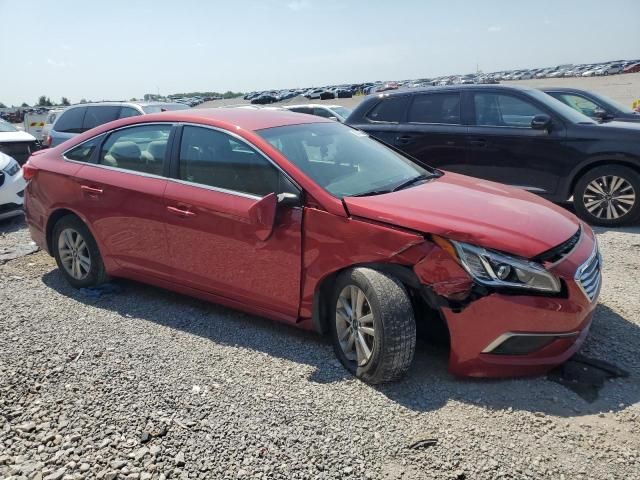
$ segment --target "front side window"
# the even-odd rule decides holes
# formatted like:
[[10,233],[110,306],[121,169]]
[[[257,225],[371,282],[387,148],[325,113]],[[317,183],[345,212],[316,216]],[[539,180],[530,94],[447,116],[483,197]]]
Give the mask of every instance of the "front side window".
[[531,128],[531,122],[534,116],[546,113],[531,103],[511,95],[492,93],[476,93],[474,96],[476,124],[480,126],[496,126],[526,128]]
[[380,102],[367,114],[367,118],[372,121],[377,122],[399,123],[404,117],[405,112],[409,102],[409,96],[393,96],[384,99]]
[[115,120],[119,118],[121,106],[109,106],[105,105],[103,106],[93,106],[87,107],[87,111],[84,118],[83,127],[85,131]]
[[58,118],[53,128],[55,131],[67,133],[83,133],[83,121],[87,107],[77,107],[65,110]]
[[67,159],[82,162],[88,162],[92,157],[93,153],[100,143],[103,137],[102,135],[98,137],[95,137],[81,144],[66,152],[64,155]]
[[237,192],[260,196],[264,196],[270,193],[277,192],[278,188],[279,172],[276,167],[250,146],[244,142],[222,132],[208,128],[191,126],[184,126],[180,150],[179,169],[180,179],[190,182]]
[[416,177],[432,175],[432,171],[422,167],[409,159],[374,140],[364,133],[350,128],[336,122],[283,126],[261,130],[256,132],[266,140],[319,185],[331,194],[339,198],[347,196],[384,193]]
[[154,124],[137,126],[115,131],[107,139],[103,146],[100,156],[99,163],[108,166],[144,173],[156,175],[162,175],[168,140],[172,126],[168,124]]
[[417,123],[450,124],[460,124],[460,93],[436,93],[434,94],[417,95],[414,99],[408,114],[408,122]]
[[600,108],[597,104],[581,96],[576,95],[572,94],[559,94],[559,99],[569,106],[582,113],[590,117],[594,116],[596,109]]

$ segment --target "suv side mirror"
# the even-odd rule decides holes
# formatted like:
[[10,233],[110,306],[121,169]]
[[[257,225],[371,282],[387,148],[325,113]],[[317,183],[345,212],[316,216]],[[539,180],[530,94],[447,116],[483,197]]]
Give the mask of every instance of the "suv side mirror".
[[610,116],[607,111],[601,108],[596,108],[593,112],[593,117],[601,121],[604,121],[610,118]]
[[549,131],[551,129],[552,123],[551,117],[545,114],[539,114],[535,115],[531,121],[531,128],[538,130],[545,130]]

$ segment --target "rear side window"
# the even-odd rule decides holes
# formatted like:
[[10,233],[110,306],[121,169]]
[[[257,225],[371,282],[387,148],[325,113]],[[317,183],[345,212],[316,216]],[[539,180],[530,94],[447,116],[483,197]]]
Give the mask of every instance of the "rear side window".
[[375,122],[382,122],[399,123],[403,118],[409,102],[410,96],[393,96],[384,99],[373,108],[367,115],[368,119]]
[[179,169],[180,179],[195,183],[232,191],[262,196],[278,191],[279,171],[267,160],[250,146],[220,131],[200,127],[184,126],[180,151]]
[[69,133],[79,133],[83,132],[83,121],[87,107],[79,107],[77,108],[70,108],[65,111],[59,116],[54,128],[55,131]]
[[162,175],[168,140],[172,126],[168,124],[157,124],[136,126],[113,132],[105,142],[100,155],[99,163],[108,166],[144,173],[156,175]]
[[91,160],[93,153],[100,143],[104,135],[93,138],[75,147],[64,154],[67,159],[82,162],[88,162]]
[[415,96],[408,115],[408,122],[417,123],[450,124],[460,124],[460,93],[434,93]]
[[119,118],[121,106],[106,106],[93,106],[87,107],[87,111],[84,118],[83,127],[86,131],[95,127],[115,120]]
[[131,107],[122,107],[120,111],[119,118],[126,118],[141,115],[141,113],[137,110]]

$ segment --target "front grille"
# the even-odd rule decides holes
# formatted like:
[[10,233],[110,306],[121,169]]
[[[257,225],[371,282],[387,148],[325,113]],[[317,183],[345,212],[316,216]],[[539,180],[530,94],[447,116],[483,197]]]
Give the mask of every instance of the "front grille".
[[570,253],[577,244],[581,235],[581,227],[579,227],[577,231],[567,240],[559,245],[548,250],[540,254],[533,259],[534,261],[543,262],[549,262],[554,263],[560,260]]
[[580,267],[578,269],[575,276],[576,281],[580,288],[590,301],[592,302],[598,292],[601,282],[601,259],[596,245],[594,251],[588,260]]
[[32,151],[36,150],[34,142],[7,142],[5,143],[0,143],[0,151],[12,157],[21,165],[25,164]]

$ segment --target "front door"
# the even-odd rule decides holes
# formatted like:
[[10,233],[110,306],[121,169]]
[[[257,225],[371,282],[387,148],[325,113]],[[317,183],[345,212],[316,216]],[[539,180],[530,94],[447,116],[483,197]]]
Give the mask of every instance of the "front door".
[[[86,216],[105,250],[104,254],[109,257],[122,267],[142,273],[165,278],[171,276],[171,266],[168,260],[164,221],[165,215],[163,196],[167,181],[163,176],[165,158],[172,125],[162,123],[133,126],[114,131],[106,139],[97,155],[97,163],[87,163],[76,173],[77,190],[82,203],[80,209]],[[91,145],[90,141],[83,144]]]
[[563,125],[557,119],[553,119],[552,131],[533,129],[530,124],[534,116],[541,114],[550,114],[527,99],[515,95],[492,92],[474,92],[473,97],[473,106],[475,113],[475,125],[469,126],[466,143],[469,154],[469,175],[518,187],[542,195],[551,196],[556,192],[559,176],[563,175],[567,159],[570,154],[564,142],[565,132]]
[[177,281],[191,287],[282,314],[291,318],[297,318],[300,298],[302,208],[279,208],[273,233],[266,241],[259,240],[256,234],[260,227],[250,221],[249,209],[265,195],[280,192],[284,176],[271,162],[245,142],[223,131],[211,128],[186,125],[182,129],[175,179],[169,181],[165,194],[165,201],[168,243]]

